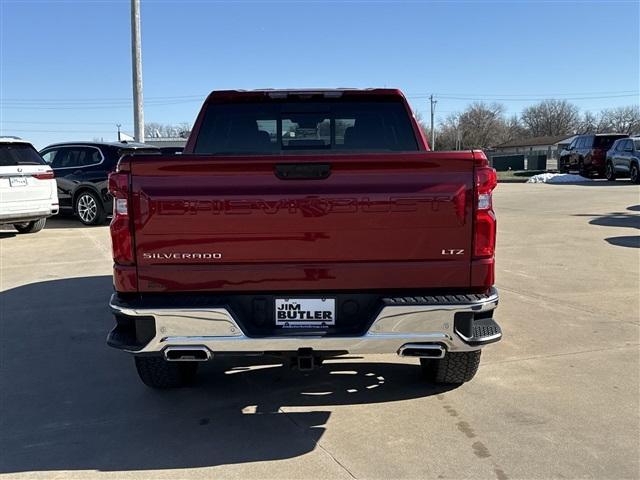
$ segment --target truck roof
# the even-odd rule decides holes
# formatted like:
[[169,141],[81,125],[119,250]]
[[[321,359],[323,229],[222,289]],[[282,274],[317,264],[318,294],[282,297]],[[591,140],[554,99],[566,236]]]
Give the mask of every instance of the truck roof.
[[308,88],[304,89],[265,89],[243,90],[215,90],[210,93],[207,100],[226,98],[230,99],[235,98],[266,97],[275,98],[285,98],[288,96],[306,96],[321,95],[328,98],[338,98],[344,96],[368,96],[372,97],[376,96],[385,97],[394,96],[404,98],[403,94],[399,89],[387,88],[366,88],[362,89],[352,88]]

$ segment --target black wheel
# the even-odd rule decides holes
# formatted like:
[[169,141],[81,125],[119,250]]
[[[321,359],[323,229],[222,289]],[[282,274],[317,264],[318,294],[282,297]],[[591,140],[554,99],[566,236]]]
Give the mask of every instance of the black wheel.
[[140,378],[147,386],[160,389],[175,388],[185,386],[193,382],[197,371],[198,362],[168,362],[160,356],[135,356],[135,363],[138,374]]
[[471,380],[475,375],[480,364],[481,350],[468,352],[457,352],[447,353],[444,358],[438,360],[422,358],[420,360],[423,371],[427,379],[432,382],[439,384],[461,384]]
[[632,183],[636,183],[636,184],[640,183],[640,171],[638,165],[639,164],[633,163],[630,168],[630,178]]
[[605,175],[606,179],[609,181],[615,181],[616,179],[616,174],[615,169],[612,162],[608,161],[606,166]]
[[41,231],[44,227],[46,223],[46,217],[38,220],[20,224],[14,224],[14,228],[18,231],[19,234],[35,233]]
[[75,202],[75,211],[82,223],[86,225],[97,225],[105,223],[106,216],[102,202],[94,192],[87,190],[78,193]]

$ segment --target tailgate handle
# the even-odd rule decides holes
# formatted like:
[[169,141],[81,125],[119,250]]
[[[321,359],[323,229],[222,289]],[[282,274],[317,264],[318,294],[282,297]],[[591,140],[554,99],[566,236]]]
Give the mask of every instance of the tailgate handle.
[[304,163],[302,164],[275,164],[275,174],[279,179],[286,180],[295,180],[299,179],[314,180],[327,179],[331,173],[331,164],[311,163]]

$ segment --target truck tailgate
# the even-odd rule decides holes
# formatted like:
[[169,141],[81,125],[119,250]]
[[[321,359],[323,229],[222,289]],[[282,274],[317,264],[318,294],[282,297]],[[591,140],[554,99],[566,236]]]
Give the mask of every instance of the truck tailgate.
[[[418,152],[414,153],[232,157],[189,155],[165,157],[154,156],[131,158],[131,184],[136,258],[139,291],[246,291],[345,290],[459,288],[469,286],[472,242],[473,164],[471,152]],[[301,172],[314,174],[314,168],[322,176],[315,178],[293,178]]]

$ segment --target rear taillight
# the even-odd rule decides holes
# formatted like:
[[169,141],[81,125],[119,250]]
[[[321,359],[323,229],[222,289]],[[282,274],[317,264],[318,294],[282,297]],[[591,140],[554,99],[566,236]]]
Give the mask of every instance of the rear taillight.
[[114,262],[121,265],[129,265],[134,264],[133,243],[132,239],[131,224],[129,214],[129,176],[127,172],[116,172],[109,174],[108,185],[110,194],[113,196],[113,215],[110,228],[112,243],[112,250]]
[[599,168],[603,166],[604,165],[605,157],[605,150],[601,149],[597,148],[599,149],[593,149],[591,153],[591,161],[592,165],[597,167]]
[[496,172],[493,168],[489,167],[485,160],[475,167],[475,199],[476,203],[475,207],[474,228],[474,250],[473,254],[474,258],[485,258],[492,257],[495,251],[496,233],[496,220],[492,204],[492,192],[497,185],[497,176]]
[[54,172],[51,170],[47,171],[30,174],[35,178],[41,180],[53,179],[54,177]]

